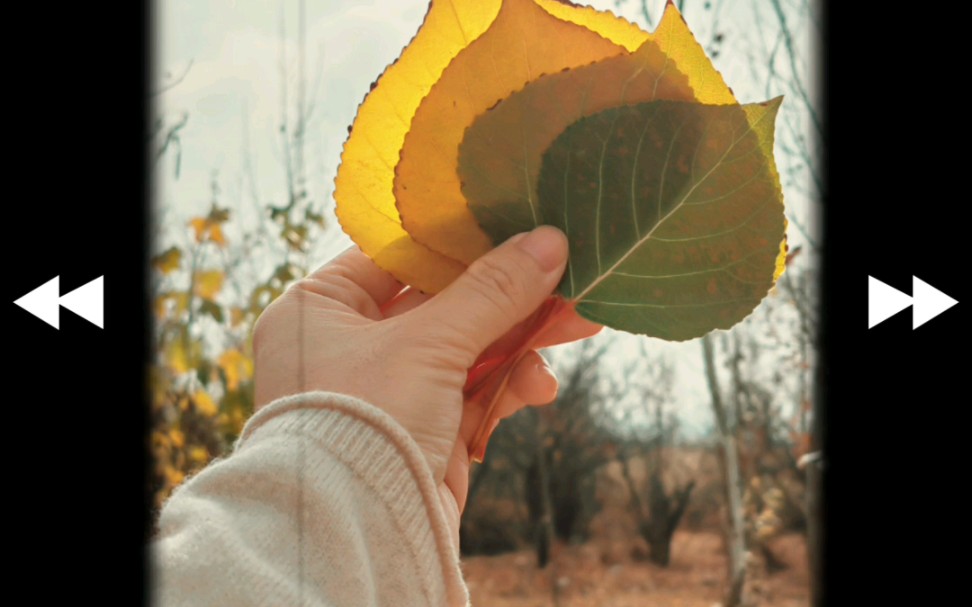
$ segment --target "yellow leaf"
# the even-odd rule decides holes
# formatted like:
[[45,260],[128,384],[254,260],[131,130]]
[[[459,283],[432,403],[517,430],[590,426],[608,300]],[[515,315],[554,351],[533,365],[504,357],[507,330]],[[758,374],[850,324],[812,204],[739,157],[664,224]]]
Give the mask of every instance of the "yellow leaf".
[[158,410],[167,404],[168,398],[168,375],[164,369],[157,365],[153,365],[149,370],[150,375],[149,382],[152,399],[152,406],[153,410]]
[[184,340],[176,338],[166,344],[163,349],[163,355],[164,361],[172,370],[175,374],[182,374],[187,372],[190,367],[188,355],[184,346]]
[[630,51],[634,51],[650,38],[649,34],[636,25],[607,11],[598,11],[592,7],[567,3],[562,0],[536,0],[536,3],[549,13],[559,19],[583,26]]
[[178,448],[182,448],[185,443],[185,435],[178,429],[173,428],[170,432],[169,435],[172,445]]
[[206,218],[199,217],[190,220],[189,225],[193,229],[195,241],[201,243],[207,230],[208,224]]
[[195,464],[202,464],[208,461],[209,457],[208,451],[203,446],[193,446],[188,449],[188,459]]
[[162,432],[158,431],[153,431],[151,441],[154,449],[159,450],[163,449],[167,450],[171,444],[171,440],[169,436]]
[[171,299],[171,294],[161,294],[155,298],[154,305],[154,312],[157,319],[165,319],[168,315],[168,305]]
[[180,315],[184,313],[188,310],[189,300],[188,294],[185,292],[172,293],[172,297],[175,303],[175,311],[176,315]]
[[437,290],[460,274],[466,268],[463,264],[432,251],[415,241],[403,228],[393,194],[394,169],[399,159],[399,152],[415,111],[445,68],[460,50],[482,34],[494,19],[499,9],[500,0],[432,0],[429,10],[419,31],[397,60],[385,70],[359,108],[343,152],[335,183],[336,214],[341,225],[359,247],[380,266],[408,284],[429,292]]
[[225,277],[224,273],[218,270],[204,271],[196,272],[194,279],[194,293],[198,296],[209,301],[213,301],[221,289]]
[[214,417],[218,412],[218,408],[210,395],[204,390],[198,390],[193,396],[193,401],[196,411],[202,415],[208,417]]
[[174,486],[178,485],[184,481],[185,475],[183,472],[172,467],[165,467],[165,476],[167,481],[170,486]]
[[[394,194],[394,176],[401,149],[418,108],[447,67],[460,52],[478,41],[498,17],[502,0],[433,0],[420,30],[399,58],[383,73],[361,105],[345,146],[335,182],[338,220],[347,234],[381,267],[389,271],[402,281],[428,293],[440,290],[465,270],[466,263],[428,248],[404,230]],[[649,36],[634,25],[609,13],[554,0],[506,0],[507,10],[535,17],[543,23],[554,23],[556,30],[589,28],[587,41],[602,37],[616,43],[612,45],[601,40],[604,46],[619,51],[638,47]],[[499,52],[514,51],[525,43],[536,47],[538,38],[545,38],[551,62],[558,54],[576,58],[578,51],[569,47],[575,40],[531,31],[528,38],[503,45]],[[483,234],[474,232],[479,248],[485,243]],[[499,91],[489,103],[497,101],[507,92]]]
[[[509,164],[472,175],[457,175],[453,164],[437,166],[431,151],[419,155],[409,153],[412,141],[434,141],[433,150],[453,150],[454,140],[443,141],[451,122],[460,112],[443,107],[435,108],[435,123],[424,124],[421,120],[425,106],[434,100],[453,70],[458,70],[472,51],[499,31],[506,6],[490,30],[461,54],[443,75],[417,113],[403,150],[395,187],[404,226],[420,243],[469,264],[500,241],[484,243],[476,236],[483,233],[483,217],[473,218],[469,201],[476,197],[479,208],[493,207],[499,215],[499,204],[509,205],[511,194],[532,202],[524,207],[535,210],[531,227],[539,223],[536,213],[536,188],[542,156],[559,134],[579,119],[619,105],[656,100],[699,101],[710,104],[732,104],[736,101],[673,5],[668,6],[654,37],[646,35],[628,37],[629,44],[642,41],[634,53],[623,52],[571,69],[536,69],[549,75],[536,78],[515,94],[481,109],[471,127],[461,130],[460,143],[465,147],[470,140],[488,141],[491,156]],[[459,96],[471,94],[459,86],[450,94]],[[415,166],[416,175],[409,180],[409,168]],[[520,171],[510,171],[506,166],[525,167]],[[421,173],[426,166],[432,170],[428,175]],[[496,153],[497,145],[509,150]],[[462,183],[461,194],[454,186]],[[422,184],[432,184],[427,191]]]
[[466,130],[480,114],[542,74],[555,73],[626,52],[624,48],[581,26],[555,18],[531,0],[504,0],[496,20],[485,33],[466,47],[446,69],[416,112],[403,145],[394,183],[397,203],[404,227],[417,241],[449,257],[468,264],[492,248],[493,244],[469,210],[461,191],[457,168],[458,149]]
[[152,263],[163,275],[167,275],[174,270],[178,269],[181,263],[182,255],[182,251],[177,247],[173,246],[162,253],[156,256],[152,259]]
[[253,364],[251,360],[238,350],[232,349],[223,353],[218,360],[218,364],[223,370],[226,377],[227,385],[227,390],[234,391],[238,389],[241,381],[246,381],[252,376],[253,368]]
[[242,411],[238,409],[234,409],[230,412],[229,423],[231,429],[234,434],[239,435],[242,431],[246,421],[246,419]]
[[219,209],[214,205],[207,217],[198,217],[190,220],[189,225],[193,230],[194,238],[197,243],[201,243],[206,240],[216,243],[219,246],[225,246],[226,242],[221,226],[221,224],[226,222],[229,217],[229,209]]
[[654,35],[654,39],[665,55],[669,57],[677,70],[686,76],[694,92],[695,100],[703,104],[722,105],[738,103],[731,91],[702,48],[695,39],[681,15],[673,4],[668,4]]
[[222,247],[226,245],[226,243],[221,226],[218,224],[211,226],[209,232],[209,237],[211,241],[217,244]]
[[231,327],[238,327],[242,323],[245,318],[245,312],[242,308],[238,307],[232,307],[230,310],[230,321]]

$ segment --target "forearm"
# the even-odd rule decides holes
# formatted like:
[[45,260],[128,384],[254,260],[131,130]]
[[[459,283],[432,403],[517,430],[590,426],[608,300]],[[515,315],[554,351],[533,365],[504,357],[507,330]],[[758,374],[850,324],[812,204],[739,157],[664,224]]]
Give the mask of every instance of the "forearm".
[[208,467],[177,490],[162,510],[154,553],[156,598],[159,605],[258,605],[262,604],[359,606],[384,605],[466,605],[467,597],[458,566],[458,552],[427,463],[415,443],[393,419],[360,399],[319,392],[279,399],[252,417],[231,456]]

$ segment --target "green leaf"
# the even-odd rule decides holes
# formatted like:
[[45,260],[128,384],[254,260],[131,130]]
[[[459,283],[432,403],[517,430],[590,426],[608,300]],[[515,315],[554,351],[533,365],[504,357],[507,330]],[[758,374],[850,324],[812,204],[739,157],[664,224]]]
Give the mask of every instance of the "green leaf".
[[210,316],[219,323],[222,323],[224,319],[223,310],[219,304],[209,300],[204,300],[200,306],[200,313],[205,314]]
[[[749,314],[768,292],[782,268],[785,225],[780,185],[772,154],[775,116],[781,99],[761,104],[712,106],[674,101],[657,101],[609,109],[579,120],[565,130],[544,154],[537,187],[537,222],[557,226],[566,233],[570,242],[570,261],[559,291],[585,317],[611,327],[670,340],[692,339],[715,329],[727,329]],[[477,215],[508,212],[501,206],[480,209],[472,198],[469,205]]]

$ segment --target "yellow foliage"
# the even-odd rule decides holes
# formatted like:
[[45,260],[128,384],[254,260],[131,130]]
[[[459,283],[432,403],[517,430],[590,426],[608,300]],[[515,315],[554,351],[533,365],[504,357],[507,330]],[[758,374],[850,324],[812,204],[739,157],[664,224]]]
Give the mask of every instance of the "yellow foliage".
[[198,390],[193,396],[193,401],[196,411],[207,417],[212,417],[216,416],[218,412],[218,408],[210,395],[204,390]]
[[190,367],[189,362],[189,357],[184,346],[184,341],[181,339],[174,339],[167,343],[163,350],[163,360],[172,371],[177,374],[182,374],[188,371]]
[[163,433],[155,430],[152,434],[152,440],[151,440],[153,449],[158,450],[163,450],[168,449],[171,443],[170,437]]
[[194,293],[198,296],[208,301],[213,301],[221,289],[226,275],[222,271],[216,270],[210,271],[202,271],[196,272],[194,279]]
[[245,312],[242,308],[233,306],[230,310],[230,321],[231,327],[236,328],[242,323],[245,318]]
[[169,485],[174,487],[180,484],[185,478],[185,473],[171,466],[167,466],[164,471],[164,474]]
[[201,243],[204,238],[207,226],[206,218],[201,217],[190,220],[189,224],[194,232],[194,237],[197,243]]
[[494,105],[542,74],[553,74],[623,53],[625,49],[586,27],[555,18],[531,0],[504,0],[497,16],[486,32],[463,49],[447,67],[416,111],[401,149],[400,159],[395,169],[394,191],[403,226],[417,241],[450,258],[468,264],[492,248],[493,243],[480,227],[466,203],[457,171],[458,149],[467,128]]
[[221,247],[226,246],[226,241],[221,226],[221,224],[227,221],[229,217],[229,213],[228,209],[220,209],[214,206],[206,217],[200,217],[194,218],[189,221],[189,226],[193,229],[194,238],[197,243],[201,243],[207,240],[216,244]]
[[176,269],[180,266],[182,257],[182,251],[177,247],[173,246],[152,259],[152,265],[164,275],[168,274]]
[[210,240],[220,246],[225,246],[226,242],[220,225],[217,224],[210,227],[209,236]]
[[227,390],[234,391],[238,389],[241,381],[247,381],[252,376],[253,370],[253,361],[237,349],[230,349],[223,353],[218,360],[219,367],[222,368],[226,377]]
[[[335,184],[338,218],[343,228],[376,263],[406,283],[427,292],[439,291],[466,268],[459,256],[428,246],[423,238],[416,239],[403,228],[396,194],[406,190],[393,182],[399,160],[428,165],[434,177],[450,180],[448,194],[421,179],[412,184],[452,198],[459,192],[454,170],[441,172],[439,164],[455,164],[456,148],[439,148],[437,143],[421,144],[418,154],[400,154],[409,130],[439,133],[454,144],[474,116],[542,72],[582,64],[606,53],[635,49],[648,35],[629,22],[591,8],[547,0],[434,0],[415,38],[381,76],[361,106],[344,149]],[[464,254],[467,235],[475,251],[488,246],[488,241],[469,217],[464,205],[454,205],[453,213],[466,216],[466,234],[455,238]],[[413,128],[420,111],[434,128],[430,131]],[[448,91],[473,91],[473,98],[451,99]],[[495,58],[523,59],[512,65],[496,65]],[[438,120],[451,121],[449,129],[439,128]],[[541,46],[557,52],[536,53]],[[416,195],[409,186],[409,196]]]
[[201,446],[193,446],[188,449],[188,459],[194,464],[203,464],[207,462],[209,458],[208,450]]
[[173,428],[169,433],[169,437],[173,446],[177,448],[182,448],[185,444],[185,435],[178,429]]
[[500,0],[483,0],[476,2],[438,0],[433,1],[419,31],[398,59],[386,69],[358,110],[354,126],[345,145],[335,182],[336,212],[342,227],[377,264],[408,284],[429,291],[461,274],[465,266],[416,242],[402,227],[393,192],[394,168],[399,159],[399,153],[415,112],[442,72],[457,53],[486,30],[499,11]]
[[149,384],[151,392],[151,404],[153,410],[157,410],[163,407],[167,402],[168,393],[166,385],[166,374],[164,370],[158,366],[152,366],[149,371]]
[[235,435],[239,435],[241,433],[246,422],[246,418],[243,412],[239,408],[235,408],[226,413],[219,414],[217,421],[225,430]]

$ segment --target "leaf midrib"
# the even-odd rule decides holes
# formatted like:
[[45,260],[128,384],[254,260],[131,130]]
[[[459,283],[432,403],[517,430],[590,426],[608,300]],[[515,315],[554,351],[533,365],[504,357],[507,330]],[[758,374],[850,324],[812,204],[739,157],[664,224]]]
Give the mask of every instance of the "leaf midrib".
[[[579,294],[571,298],[573,302],[578,303],[582,302],[584,298],[607,278],[637,250],[649,240],[656,230],[666,222],[673,214],[679,210],[699,185],[705,181],[716,169],[720,167],[728,154],[770,113],[764,111],[755,122],[750,123],[747,116],[747,127],[727,148],[720,159],[699,179],[689,189],[672,209],[663,217],[642,237],[633,244],[624,255],[623,255],[603,273],[594,280]],[[603,147],[602,149],[602,161],[603,159]],[[638,170],[635,166],[633,170]]]

